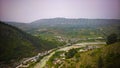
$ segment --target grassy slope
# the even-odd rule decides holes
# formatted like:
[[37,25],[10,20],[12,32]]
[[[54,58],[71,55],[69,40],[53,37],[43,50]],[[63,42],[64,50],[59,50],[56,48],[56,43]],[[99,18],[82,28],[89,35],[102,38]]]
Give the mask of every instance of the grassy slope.
[[105,47],[101,49],[97,49],[95,50],[89,51],[85,53],[80,54],[80,58],[79,59],[80,61],[76,63],[76,67],[85,68],[119,68],[120,66],[120,42],[117,42],[117,43],[106,46]]

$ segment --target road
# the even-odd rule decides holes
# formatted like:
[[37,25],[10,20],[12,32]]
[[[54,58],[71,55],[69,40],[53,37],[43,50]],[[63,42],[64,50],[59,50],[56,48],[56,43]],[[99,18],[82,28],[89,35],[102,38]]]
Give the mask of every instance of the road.
[[46,64],[46,63],[53,54],[55,54],[56,51],[67,51],[73,48],[78,48],[85,47],[85,45],[92,44],[107,44],[104,42],[88,42],[86,43],[82,43],[74,44],[74,46],[68,46],[63,48],[57,49],[59,50],[54,51],[48,55],[46,56],[39,62],[33,67],[35,68],[43,68]]
[[46,63],[49,59],[55,52],[55,51],[46,56],[38,63],[33,67],[35,68],[43,68],[46,64]]
[[70,46],[59,49],[59,51],[67,51],[73,48],[77,48],[84,47],[87,45],[89,45],[94,44],[92,45],[101,44],[106,44],[106,42],[83,42],[85,43],[81,43],[73,44],[73,46]]

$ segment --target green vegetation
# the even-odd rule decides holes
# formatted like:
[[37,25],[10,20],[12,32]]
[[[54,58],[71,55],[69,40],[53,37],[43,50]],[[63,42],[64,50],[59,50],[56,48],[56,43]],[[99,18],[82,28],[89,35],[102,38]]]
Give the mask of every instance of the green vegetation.
[[[42,39],[36,37],[26,33],[23,31],[22,31],[19,29],[10,25],[3,23],[5,22],[0,22],[0,64],[1,62],[0,67],[4,67],[4,65],[4,63],[6,67],[8,64],[8,68],[10,66],[14,66],[17,64],[13,65],[15,63],[19,63],[19,59],[20,60],[27,57],[31,57],[35,55],[39,52],[40,52],[51,49],[57,47],[61,45],[64,45],[60,43],[55,41],[50,41]],[[1,66],[2,64],[3,66]]]
[[[83,52],[77,52],[81,49],[85,49],[84,48],[74,49],[69,50],[67,53],[65,52],[57,52],[52,56],[48,62],[46,67],[52,68],[50,67],[59,68],[57,67],[66,68],[120,68],[120,42],[116,42],[113,44],[108,45],[110,46],[96,45],[97,46],[102,46],[102,48],[101,48],[90,50]],[[62,54],[65,54],[65,56],[63,57],[59,56]],[[65,58],[65,59],[61,59],[63,58]],[[67,58],[64,57],[69,57]]]
[[107,44],[112,44],[118,41],[118,39],[117,34],[112,34],[108,36],[107,39]]
[[[68,63],[74,63],[75,61],[72,61],[70,62],[71,58],[73,58],[75,56],[76,58],[80,58],[80,55],[78,54],[78,50],[82,48],[71,49],[67,52],[66,51],[56,51],[55,54],[52,57],[50,57],[50,59],[47,61],[47,63],[45,67],[48,67],[48,68],[54,67],[54,68],[57,68],[61,66],[62,68],[66,68],[66,67],[62,67],[62,65],[64,65],[65,61],[67,61]],[[71,66],[69,66],[71,68]],[[77,60],[76,60],[77,61]]]
[[86,53],[81,54],[81,58],[80,65],[81,68],[87,68],[89,65],[89,68],[119,68],[120,66],[120,44],[119,46],[120,42],[116,42],[118,43],[112,44],[101,49],[94,50]]
[[[62,55],[66,52],[62,51],[56,51],[58,52],[54,52],[56,53],[51,57],[50,58],[47,62],[47,67],[51,68],[54,64],[55,66],[55,68],[59,68],[57,67],[62,63],[60,61],[64,59],[60,59],[65,57],[61,56]],[[57,65],[57,63],[58,63],[58,64]]]
[[[62,67],[60,68],[119,68],[120,58],[120,49],[119,42],[116,42],[120,40],[120,24],[120,20],[93,19],[72,19],[56,18],[54,19],[47,19],[39,20],[29,24],[19,23],[10,23],[6,24],[2,22],[0,22],[0,66],[5,64],[9,66],[5,68],[7,68],[10,66],[14,66],[13,64],[26,57],[30,57],[35,55],[39,52],[40,52],[54,48],[65,45],[67,42],[68,44],[70,43],[72,44],[80,42],[88,42],[105,41],[106,39],[108,46],[106,46],[103,48],[93,50],[84,52],[78,52],[79,49],[72,49],[67,52],[56,52],[50,59],[47,63],[48,68],[52,68],[53,65],[57,68],[60,66]],[[19,27],[20,29],[17,28],[9,25],[13,25]],[[63,54],[66,56],[61,56],[59,55]],[[25,30],[23,31],[19,30],[21,29]],[[25,33],[28,32],[29,34]],[[34,63],[31,64],[34,65]]]
[[40,45],[39,40],[36,38],[28,34],[27,34],[24,32],[12,26],[5,24],[1,22],[0,23],[0,39],[1,37],[0,42],[0,53],[1,51],[0,56],[0,61],[5,61],[7,62],[11,60],[18,59],[18,60],[24,57],[32,56],[36,54],[39,48],[42,52],[41,46],[42,48],[42,45]]
[[[71,63],[73,67],[74,68],[78,68],[76,67],[81,68],[119,68],[120,66],[120,44],[119,46],[120,42],[117,42],[108,46],[102,47],[104,48],[96,49],[94,50],[81,53],[77,53],[76,55],[80,56],[76,58],[74,57],[70,59],[69,58],[69,62],[73,62]],[[71,67],[71,65],[69,65],[68,61],[64,61],[68,63],[64,65],[67,67]],[[73,61],[73,59],[77,60],[78,61]]]
[[69,51],[65,53],[66,60],[67,59],[72,58],[77,52],[77,50],[75,49],[70,49]]
[[[59,18],[54,18],[52,19],[46,19],[38,20],[28,24],[18,23],[13,23],[15,22],[11,23],[12,22],[8,23],[10,22],[7,23],[18,27],[33,35],[36,35],[41,36],[45,39],[53,39],[55,35],[56,36],[58,36],[59,35],[64,37],[68,39],[76,38],[80,39],[80,42],[82,38],[83,39],[82,42],[85,39],[89,38],[93,38],[102,37],[105,39],[105,37],[112,33],[120,34],[119,31],[120,33],[119,29],[120,23],[119,24],[120,20],[118,19],[75,19]],[[97,41],[95,40],[89,40],[92,41]],[[120,38],[120,35],[119,36]]]

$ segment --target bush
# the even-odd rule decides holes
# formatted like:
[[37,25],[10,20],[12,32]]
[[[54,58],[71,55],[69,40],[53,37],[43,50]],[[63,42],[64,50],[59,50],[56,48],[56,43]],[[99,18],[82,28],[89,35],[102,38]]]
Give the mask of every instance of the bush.
[[108,36],[107,39],[107,44],[110,45],[108,44],[112,44],[116,42],[117,42],[117,34],[112,34]]
[[65,53],[66,59],[72,58],[77,52],[77,50],[75,49],[70,49],[69,51]]

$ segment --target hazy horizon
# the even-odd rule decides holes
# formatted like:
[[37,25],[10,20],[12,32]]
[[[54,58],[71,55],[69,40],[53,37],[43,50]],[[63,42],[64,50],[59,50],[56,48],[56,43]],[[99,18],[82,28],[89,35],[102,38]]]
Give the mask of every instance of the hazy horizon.
[[59,18],[68,18],[77,19],[81,18],[94,19],[120,19],[120,0],[0,0],[0,20],[5,21],[9,21],[20,22],[27,23],[40,19]]
[[[54,18],[45,18],[34,20],[30,22],[25,22],[13,21],[8,21],[0,20],[1,21],[5,22],[9,22],[10,24],[10,22],[21,23],[31,23],[39,20],[50,19],[57,19],[55,18],[64,19],[89,19],[90,21],[91,18],[70,18],[60,17],[56,17]],[[94,21],[95,19],[104,20],[120,20],[120,19],[104,19],[100,18],[102,19],[96,18],[92,18]]]

